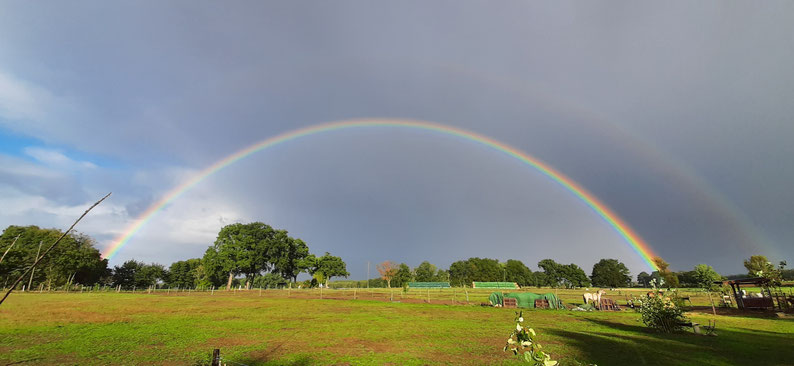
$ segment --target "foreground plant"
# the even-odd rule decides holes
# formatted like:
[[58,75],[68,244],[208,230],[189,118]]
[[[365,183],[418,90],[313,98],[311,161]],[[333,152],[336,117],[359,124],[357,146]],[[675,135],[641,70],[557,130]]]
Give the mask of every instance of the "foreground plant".
[[[685,317],[682,307],[676,302],[680,302],[677,292],[669,289],[661,291],[657,288],[655,280],[651,280],[653,291],[649,297],[642,299],[634,299],[642,305],[639,309],[644,324],[649,327],[668,333],[679,330],[690,321]],[[664,284],[663,279],[659,285]]]
[[503,350],[505,352],[511,350],[515,355],[534,366],[556,366],[558,362],[551,359],[550,355],[542,351],[542,346],[535,341],[536,333],[532,328],[527,328],[522,325],[523,321],[523,312],[516,312],[516,319],[515,317],[516,326],[512,331]]

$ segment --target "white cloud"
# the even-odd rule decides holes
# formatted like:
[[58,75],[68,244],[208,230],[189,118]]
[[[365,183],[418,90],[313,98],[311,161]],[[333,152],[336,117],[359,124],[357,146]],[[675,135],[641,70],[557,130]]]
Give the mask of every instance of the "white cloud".
[[23,150],[27,154],[40,162],[53,167],[72,170],[73,169],[93,169],[97,167],[94,163],[87,161],[82,161],[71,159],[60,151],[37,147],[28,147]]
[[10,119],[19,120],[41,119],[43,116],[43,111],[42,104],[52,99],[52,96],[46,91],[21,80],[17,79],[6,73],[0,71],[0,116]]

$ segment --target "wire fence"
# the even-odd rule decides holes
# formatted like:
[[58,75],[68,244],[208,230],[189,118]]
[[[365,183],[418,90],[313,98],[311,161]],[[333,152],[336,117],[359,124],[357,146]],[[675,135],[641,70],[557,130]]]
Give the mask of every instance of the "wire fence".
[[[564,302],[570,304],[583,304],[582,295],[586,292],[592,292],[597,289],[524,288],[517,290],[478,289],[465,287],[439,288],[311,288],[281,288],[277,289],[233,287],[229,289],[212,287],[199,288],[191,287],[164,287],[153,286],[145,288],[124,288],[117,286],[90,286],[74,285],[69,287],[49,288],[39,286],[29,290],[25,289],[25,293],[105,293],[180,296],[239,296],[300,299],[369,300],[393,302],[423,303],[455,305],[476,305],[488,303],[490,294],[494,292],[520,292],[553,293]],[[621,303],[626,303],[634,297],[644,296],[649,290],[644,288],[626,288],[609,291],[605,296]],[[697,289],[687,290],[683,289],[678,293],[689,298],[692,305],[699,306],[711,305],[707,294]]]

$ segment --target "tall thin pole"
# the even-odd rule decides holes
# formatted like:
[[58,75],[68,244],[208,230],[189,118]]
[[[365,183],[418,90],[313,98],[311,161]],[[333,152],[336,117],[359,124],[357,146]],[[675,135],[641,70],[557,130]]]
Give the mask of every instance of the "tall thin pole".
[[[35,268],[32,268],[31,270],[31,274],[29,280],[28,287],[28,291],[31,287],[33,278],[35,270]],[[38,248],[36,256],[36,259],[37,261],[41,250],[41,247],[43,243],[43,241],[40,241],[40,244]]]
[[370,263],[368,260],[367,265],[367,287],[369,290],[369,286],[370,270]]
[[2,261],[6,255],[14,245],[21,235],[22,234],[18,234],[12,243],[6,250],[0,259],[0,263],[2,263]]

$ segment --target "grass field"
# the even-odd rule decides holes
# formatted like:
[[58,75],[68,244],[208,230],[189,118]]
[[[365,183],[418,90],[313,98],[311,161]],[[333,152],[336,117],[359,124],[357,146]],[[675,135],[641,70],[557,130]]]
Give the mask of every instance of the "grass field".
[[[92,293],[14,293],[0,308],[0,363],[20,365],[47,364],[207,364],[212,348],[220,348],[225,360],[246,365],[377,364],[519,364],[501,349],[513,325],[513,310],[477,306],[491,291],[468,291],[470,305],[465,305],[465,294],[459,289],[422,291],[378,290],[324,290],[322,301],[318,290],[285,291],[281,290],[224,292]],[[634,311],[610,312],[584,312],[541,310],[525,311],[525,319],[537,330],[543,347],[564,365],[592,364],[607,365],[789,365],[794,364],[794,318],[779,319],[757,313],[712,316],[710,308],[688,313],[694,321],[705,323],[709,319],[717,319],[718,337],[708,337],[689,333],[659,334],[645,328]],[[560,291],[559,295],[565,302],[580,302],[581,291]],[[695,306],[708,304],[708,298],[694,297]],[[621,300],[628,294],[623,290],[608,295]]]

